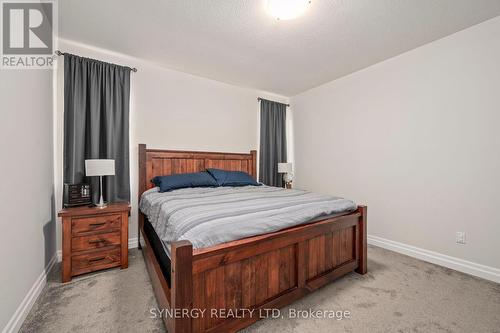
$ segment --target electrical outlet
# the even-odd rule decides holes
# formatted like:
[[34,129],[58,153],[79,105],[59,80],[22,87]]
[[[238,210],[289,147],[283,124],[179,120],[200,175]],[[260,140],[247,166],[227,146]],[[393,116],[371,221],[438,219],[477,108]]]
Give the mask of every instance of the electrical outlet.
[[466,243],[466,233],[464,232],[456,232],[456,243],[458,244],[465,245]]

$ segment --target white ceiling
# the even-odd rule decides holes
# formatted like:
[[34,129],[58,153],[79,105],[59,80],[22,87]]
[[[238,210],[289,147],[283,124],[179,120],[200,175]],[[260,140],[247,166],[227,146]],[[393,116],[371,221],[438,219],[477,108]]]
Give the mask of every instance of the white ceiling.
[[241,86],[255,88],[290,96],[345,75],[496,16],[500,15],[500,0],[313,0],[306,14],[292,21],[276,21],[265,12],[264,0],[84,0],[64,0],[59,2],[59,15],[60,37],[123,53],[160,64],[166,67]]

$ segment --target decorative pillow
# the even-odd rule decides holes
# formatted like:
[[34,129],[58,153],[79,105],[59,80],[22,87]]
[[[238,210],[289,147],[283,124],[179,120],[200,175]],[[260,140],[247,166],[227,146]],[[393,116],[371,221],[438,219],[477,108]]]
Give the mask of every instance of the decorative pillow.
[[217,182],[219,186],[235,186],[233,187],[241,186],[245,186],[250,185],[257,186],[262,185],[257,182],[247,173],[239,171],[229,171],[218,169],[209,168],[207,170],[211,175]]
[[159,176],[155,177],[152,181],[156,186],[160,187],[160,192],[165,192],[170,191],[176,189],[194,187],[218,187],[218,184],[214,178],[207,172],[199,172],[195,173],[176,174],[167,176]]

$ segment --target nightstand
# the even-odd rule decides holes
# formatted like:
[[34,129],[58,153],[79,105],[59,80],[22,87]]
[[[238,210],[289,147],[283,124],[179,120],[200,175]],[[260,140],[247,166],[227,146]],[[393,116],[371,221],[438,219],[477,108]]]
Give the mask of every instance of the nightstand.
[[130,208],[130,203],[113,203],[104,208],[90,207],[83,207],[65,208],[59,212],[57,216],[62,217],[62,282],[69,282],[73,276],[113,267],[128,268],[128,219]]

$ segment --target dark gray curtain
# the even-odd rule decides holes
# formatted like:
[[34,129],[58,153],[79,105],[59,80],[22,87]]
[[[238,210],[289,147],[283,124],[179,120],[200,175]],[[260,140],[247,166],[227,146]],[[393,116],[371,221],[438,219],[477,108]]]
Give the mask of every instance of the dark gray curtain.
[[259,181],[267,185],[282,187],[283,183],[282,175],[277,173],[278,169],[277,163],[287,162],[286,126],[286,105],[281,103],[261,99],[260,105],[261,109],[260,120],[260,148],[259,171]]
[[64,54],[64,183],[78,183],[87,182],[92,184],[93,192],[93,203],[98,202],[99,190],[99,177],[85,177],[85,169],[84,160],[89,159],[115,159],[115,176],[103,176],[103,190],[104,200],[112,202],[130,200],[129,153],[129,107],[130,85],[130,68],[68,54]]

